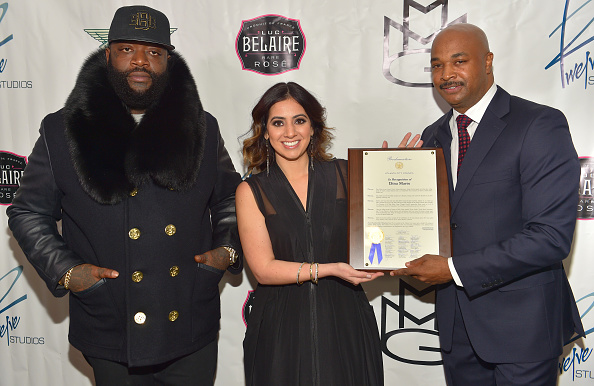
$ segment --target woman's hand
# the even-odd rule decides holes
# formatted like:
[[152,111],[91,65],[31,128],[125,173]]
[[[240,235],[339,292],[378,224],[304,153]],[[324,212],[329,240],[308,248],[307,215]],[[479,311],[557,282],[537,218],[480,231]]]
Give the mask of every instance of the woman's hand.
[[383,272],[372,272],[360,271],[355,269],[348,264],[344,263],[333,263],[329,264],[330,265],[335,265],[332,275],[340,278],[354,285],[359,285],[360,283],[372,281],[378,277],[385,275]]

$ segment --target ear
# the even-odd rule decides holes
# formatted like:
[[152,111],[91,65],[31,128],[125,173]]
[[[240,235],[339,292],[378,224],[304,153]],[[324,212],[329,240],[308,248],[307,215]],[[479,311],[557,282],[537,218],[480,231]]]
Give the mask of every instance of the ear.
[[105,50],[106,59],[109,63],[110,52],[110,48],[109,47],[105,48]]
[[267,140],[269,139],[269,135],[267,131],[264,133],[264,137],[266,141]]
[[493,70],[492,65],[494,56],[492,52],[489,52],[486,56],[486,65],[485,69],[487,74],[492,74]]

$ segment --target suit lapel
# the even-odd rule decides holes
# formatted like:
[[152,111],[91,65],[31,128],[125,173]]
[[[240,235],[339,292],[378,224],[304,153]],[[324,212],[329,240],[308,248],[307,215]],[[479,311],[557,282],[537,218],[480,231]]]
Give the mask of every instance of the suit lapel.
[[438,123],[438,127],[435,136],[440,147],[442,147],[447,172],[448,180],[449,193],[450,201],[454,194],[452,177],[451,170],[451,145],[452,137],[450,128],[449,123],[453,113],[451,109],[447,114],[445,114],[441,122]]
[[463,163],[458,176],[456,187],[451,199],[451,213],[454,213],[460,200],[481,163],[507,124],[501,118],[509,112],[510,97],[503,89],[499,88],[488,107],[473,137],[470,145],[465,155]]

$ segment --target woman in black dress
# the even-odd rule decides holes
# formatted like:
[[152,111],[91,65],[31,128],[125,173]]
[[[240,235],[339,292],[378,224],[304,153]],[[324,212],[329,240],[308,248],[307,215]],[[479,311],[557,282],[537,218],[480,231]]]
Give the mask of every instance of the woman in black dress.
[[325,123],[325,110],[311,94],[297,83],[278,83],[265,93],[252,111],[253,121],[249,138],[244,141],[244,160],[251,171],[258,172],[239,185],[236,195],[236,207],[240,237],[245,257],[259,284],[255,292],[244,343],[244,364],[247,385],[383,385],[382,355],[375,316],[360,283],[371,281],[383,274],[358,271],[347,264],[347,161],[332,158],[327,152],[332,137]]

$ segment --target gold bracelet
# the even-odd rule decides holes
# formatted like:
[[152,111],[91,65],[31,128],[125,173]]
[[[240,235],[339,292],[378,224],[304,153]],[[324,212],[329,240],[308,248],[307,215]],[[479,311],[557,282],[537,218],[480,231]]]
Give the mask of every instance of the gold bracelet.
[[238,254],[233,248],[226,246],[221,247],[224,248],[229,254],[230,266],[234,265],[236,262],[238,258]]
[[298,286],[302,284],[304,283],[302,282],[300,282],[299,279],[300,273],[302,268],[305,263],[306,262],[302,262],[298,270],[297,275],[297,284]]
[[310,269],[309,267],[310,275],[310,281],[315,284],[314,282],[313,271],[313,265],[316,263],[310,263]]
[[318,274],[319,264],[317,263],[315,263],[316,267],[315,274],[315,278],[313,282],[317,285],[318,283]]
[[73,267],[69,269],[65,275],[64,283],[64,287],[67,291],[69,288],[69,283],[73,269],[75,267]]

